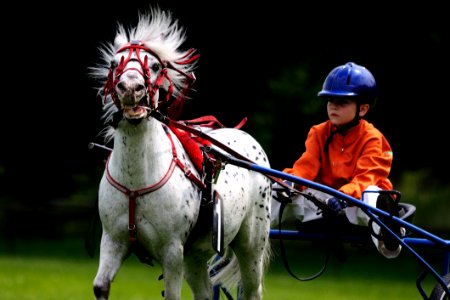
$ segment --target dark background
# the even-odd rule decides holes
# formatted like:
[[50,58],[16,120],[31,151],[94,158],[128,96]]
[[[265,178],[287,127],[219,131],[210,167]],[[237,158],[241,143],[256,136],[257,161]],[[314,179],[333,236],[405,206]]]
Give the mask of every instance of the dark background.
[[[326,119],[325,107],[316,96],[327,74],[336,66],[352,61],[365,66],[375,75],[380,93],[377,105],[367,116],[388,138],[394,150],[394,164],[392,175],[394,182],[407,170],[429,169],[434,180],[448,185],[449,87],[449,26],[447,10],[440,6],[424,3],[393,8],[389,5],[362,3],[358,6],[290,1],[276,1],[266,4],[222,1],[201,3],[189,1],[165,1],[159,3],[161,8],[170,10],[186,30],[187,40],[185,47],[195,47],[201,56],[196,74],[197,80],[182,117],[186,119],[206,115],[215,115],[225,126],[234,126],[244,117],[250,118],[244,128],[259,140],[267,151],[273,168],[280,169],[291,165],[301,153],[309,126]],[[88,77],[88,68],[100,62],[98,48],[102,43],[113,41],[118,23],[135,27],[138,11],[145,12],[154,1],[112,1],[70,2],[60,1],[56,5],[39,2],[21,6],[16,2],[4,15],[11,14],[12,21],[4,26],[2,49],[2,97],[0,177],[1,181],[0,202],[40,204],[56,200],[63,201],[75,193],[97,186],[106,153],[101,150],[88,150],[87,146],[90,141],[103,142],[96,136],[102,127],[100,100],[96,95],[97,83]]]

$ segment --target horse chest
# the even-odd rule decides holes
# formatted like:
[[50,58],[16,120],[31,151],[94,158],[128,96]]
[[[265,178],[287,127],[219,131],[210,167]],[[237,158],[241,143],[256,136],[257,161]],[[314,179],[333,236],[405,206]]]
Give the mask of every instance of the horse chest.
[[[171,180],[168,181],[165,185],[158,189],[142,195],[138,195],[134,200],[134,216],[137,227],[142,228],[150,227],[158,232],[169,230],[186,232],[194,225],[197,219],[200,203],[200,190],[193,185],[180,171],[175,170]],[[99,201],[99,209],[105,226],[113,228],[123,227],[124,221],[128,221],[130,210],[130,196],[114,187],[108,181],[105,176],[102,181],[100,186]]]

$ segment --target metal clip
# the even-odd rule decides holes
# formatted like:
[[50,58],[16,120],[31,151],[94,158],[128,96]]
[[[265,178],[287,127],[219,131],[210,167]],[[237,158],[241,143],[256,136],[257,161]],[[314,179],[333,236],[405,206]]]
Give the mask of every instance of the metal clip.
[[213,176],[213,183],[216,184],[219,176],[220,175],[220,171],[224,169],[226,164],[219,160],[216,160],[214,165]]

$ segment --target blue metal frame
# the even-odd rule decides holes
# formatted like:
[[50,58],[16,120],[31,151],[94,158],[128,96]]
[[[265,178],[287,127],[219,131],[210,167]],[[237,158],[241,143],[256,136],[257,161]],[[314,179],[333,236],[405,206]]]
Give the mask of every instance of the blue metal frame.
[[[289,181],[321,191],[343,200],[350,204],[360,208],[375,222],[382,228],[388,231],[397,239],[404,249],[410,251],[417,260],[423,265],[427,272],[431,273],[436,280],[442,287],[448,296],[450,296],[450,291],[442,277],[449,273],[450,261],[450,242],[399,218],[391,215],[384,211],[368,205],[359,200],[332,188],[315,182],[276,170],[245,161],[214,151],[214,154],[219,156],[225,162],[267,175]],[[444,258],[442,276],[438,274],[431,265],[426,262],[411,246],[441,248],[444,253]],[[307,238],[325,238],[327,235],[313,234],[306,234],[298,231],[271,229],[270,234],[271,238],[295,239],[299,240]],[[392,230],[375,216],[384,216],[394,220],[406,229],[416,234],[426,238],[408,238],[410,237],[401,238],[392,232]],[[424,299],[428,299],[419,282],[425,277],[426,273],[425,271],[417,282],[418,289]],[[348,238],[353,239],[350,235]]]

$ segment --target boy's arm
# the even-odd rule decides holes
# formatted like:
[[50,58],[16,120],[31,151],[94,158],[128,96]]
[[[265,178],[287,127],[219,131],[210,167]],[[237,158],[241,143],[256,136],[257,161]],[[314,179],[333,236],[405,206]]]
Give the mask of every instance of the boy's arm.
[[374,185],[379,187],[384,190],[389,190],[393,188],[392,184],[388,178],[391,170],[393,159],[392,151],[389,145],[383,136],[378,136],[380,137],[372,138],[365,143],[363,152],[358,159],[354,173],[350,182],[342,186],[339,190],[344,193],[358,199],[362,198],[362,192],[370,185]]

